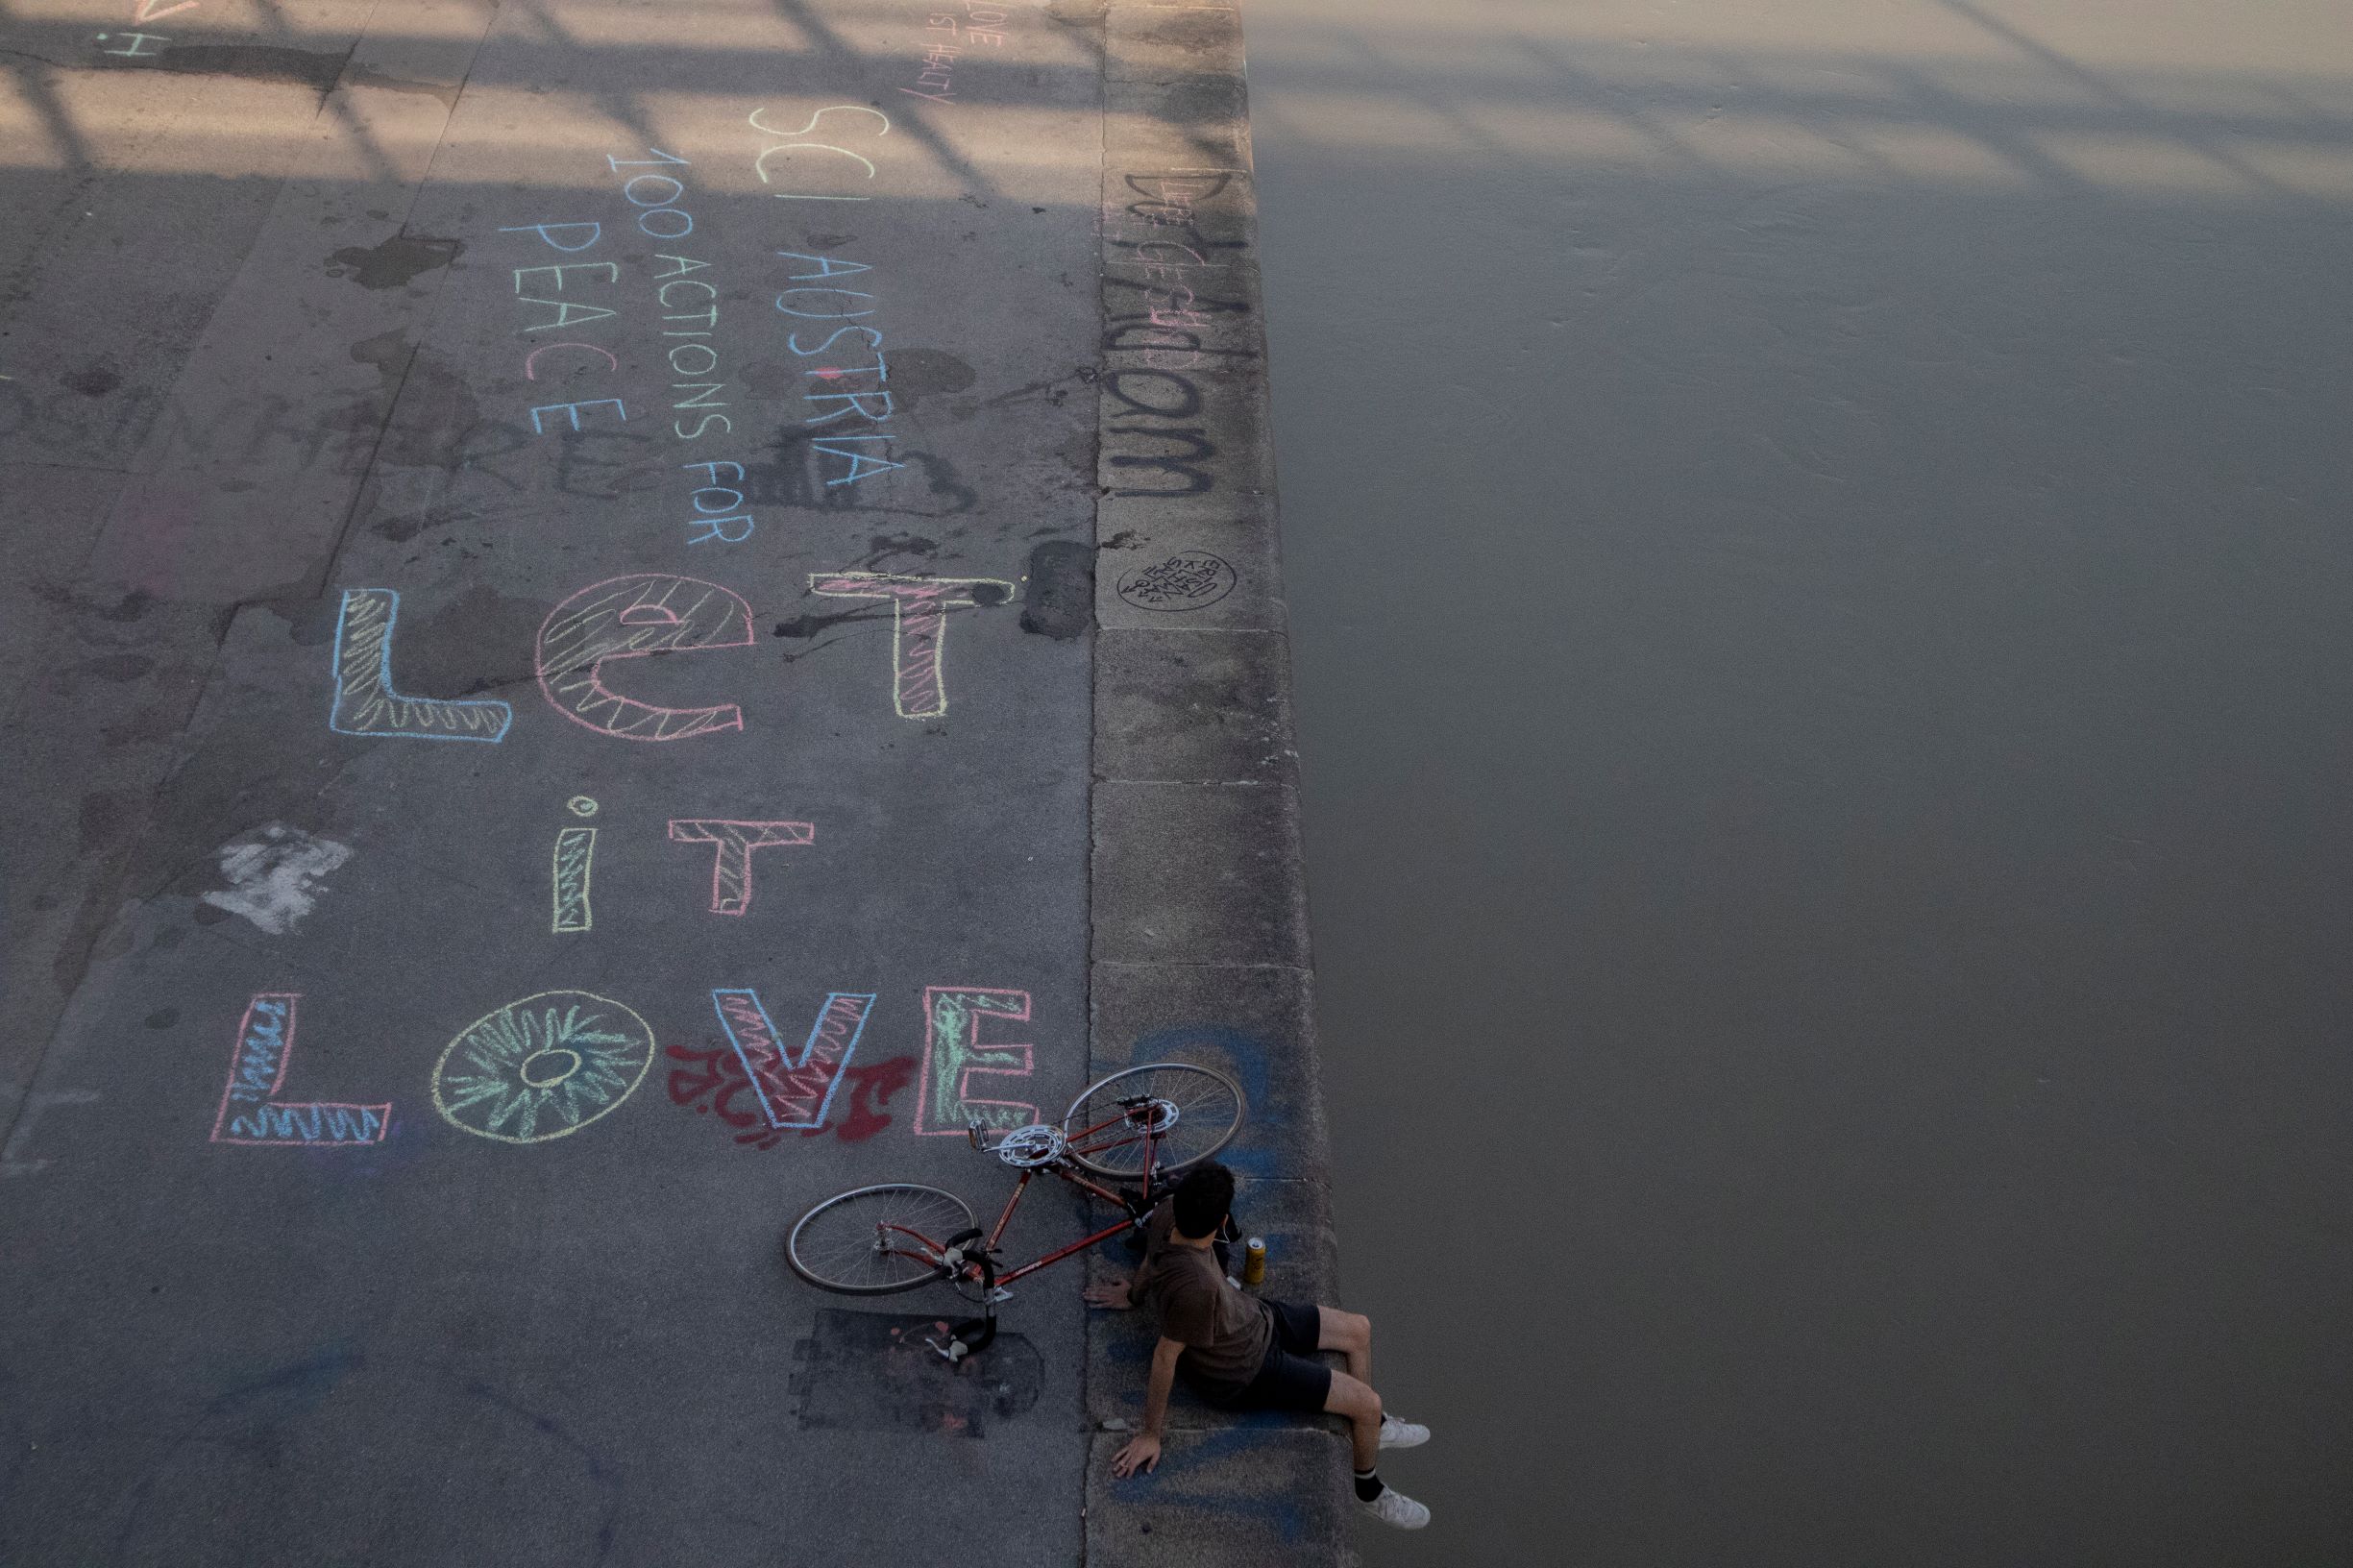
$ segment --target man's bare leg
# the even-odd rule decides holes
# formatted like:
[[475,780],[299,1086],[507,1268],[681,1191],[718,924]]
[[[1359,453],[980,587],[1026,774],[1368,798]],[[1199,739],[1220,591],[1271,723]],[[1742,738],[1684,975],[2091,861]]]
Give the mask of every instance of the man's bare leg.
[[1370,1344],[1371,1329],[1368,1317],[1329,1307],[1319,1306],[1318,1350],[1338,1351],[1344,1356],[1348,1375],[1368,1386],[1371,1383]]
[[1383,1404],[1377,1392],[1367,1384],[1346,1372],[1335,1370],[1324,1407],[1326,1411],[1342,1415],[1350,1421],[1356,1495],[1360,1506],[1379,1521],[1399,1529],[1420,1529],[1430,1522],[1429,1508],[1385,1485],[1376,1474],[1384,1421]]
[[1355,1471],[1360,1474],[1372,1472],[1378,1463],[1383,1409],[1380,1397],[1369,1384],[1348,1373],[1335,1370],[1323,1409],[1328,1412],[1340,1414],[1352,1423],[1351,1438]]

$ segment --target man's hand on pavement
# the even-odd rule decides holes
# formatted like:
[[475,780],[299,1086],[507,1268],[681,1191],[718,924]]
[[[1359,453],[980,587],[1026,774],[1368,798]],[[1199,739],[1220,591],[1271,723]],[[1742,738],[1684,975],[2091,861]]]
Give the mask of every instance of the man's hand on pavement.
[[1133,1474],[1150,1473],[1161,1458],[1161,1439],[1155,1434],[1138,1433],[1115,1457],[1112,1466],[1115,1477],[1123,1479]]
[[1129,1296],[1130,1281],[1125,1278],[1100,1285],[1088,1286],[1084,1291],[1084,1298],[1090,1306],[1112,1310],[1128,1310],[1133,1304]]

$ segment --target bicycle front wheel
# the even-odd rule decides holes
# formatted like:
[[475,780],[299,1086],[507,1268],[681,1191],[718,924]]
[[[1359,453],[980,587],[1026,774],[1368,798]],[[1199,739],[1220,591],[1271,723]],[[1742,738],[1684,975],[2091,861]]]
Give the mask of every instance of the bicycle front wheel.
[[819,1203],[797,1220],[787,1237],[787,1260],[796,1273],[811,1285],[843,1294],[876,1295],[904,1291],[942,1279],[942,1256],[950,1237],[974,1227],[973,1212],[960,1198],[935,1188],[912,1184],[887,1184],[849,1190]]
[[1112,1178],[1134,1179],[1141,1176],[1147,1143],[1156,1144],[1151,1161],[1154,1175],[1173,1174],[1213,1156],[1232,1139],[1243,1119],[1246,1100],[1238,1087],[1219,1072],[1189,1064],[1162,1063],[1128,1068],[1091,1085],[1072,1104],[1062,1124],[1071,1156],[1088,1170]]

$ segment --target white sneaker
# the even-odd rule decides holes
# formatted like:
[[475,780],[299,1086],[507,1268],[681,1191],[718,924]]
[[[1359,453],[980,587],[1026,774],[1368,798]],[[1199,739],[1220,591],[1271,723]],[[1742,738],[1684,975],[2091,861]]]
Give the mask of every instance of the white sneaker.
[[1428,1526],[1432,1516],[1427,1507],[1403,1495],[1394,1488],[1385,1485],[1384,1490],[1369,1503],[1360,1501],[1360,1507],[1374,1519],[1401,1530],[1417,1530]]
[[1403,1421],[1392,1415],[1385,1414],[1380,1434],[1379,1446],[1384,1449],[1394,1448],[1412,1448],[1427,1442],[1431,1435],[1430,1429],[1424,1425]]

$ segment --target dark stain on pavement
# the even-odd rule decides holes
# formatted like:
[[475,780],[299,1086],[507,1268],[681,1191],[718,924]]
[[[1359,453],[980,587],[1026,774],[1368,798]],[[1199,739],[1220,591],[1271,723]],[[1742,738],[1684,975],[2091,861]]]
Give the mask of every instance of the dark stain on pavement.
[[145,655],[125,652],[102,656],[88,661],[80,667],[82,672],[109,681],[123,682],[134,680],[155,668],[155,660]]
[[1079,637],[1091,624],[1093,594],[1093,550],[1090,547],[1067,540],[1041,544],[1030,552],[1020,626],[1023,631],[1065,642]]
[[465,436],[481,423],[480,405],[465,380],[430,350],[414,350],[403,331],[395,330],[355,342],[347,352],[353,360],[374,366],[381,381],[380,393],[346,404],[330,420],[336,428],[362,433],[381,428],[376,461],[401,466],[429,468],[454,464],[454,451]]
[[947,1321],[921,1315],[871,1313],[831,1308],[819,1310],[813,1336],[796,1345],[795,1358],[803,1363],[791,1384],[799,1397],[798,1415],[801,1430],[901,1431],[938,1433],[973,1438],[986,1437],[990,1424],[1020,1416],[1037,1404],[1042,1384],[1042,1359],[1021,1333],[999,1333],[989,1349],[952,1365],[925,1341],[947,1338]]
[[368,289],[383,289],[406,285],[423,272],[448,266],[464,251],[462,240],[435,236],[396,234],[371,248],[344,247],[330,254],[326,260],[330,277],[348,278]]
[[233,77],[248,81],[300,86],[323,96],[333,89],[350,59],[350,51],[309,51],[276,45],[241,44],[176,44],[159,54],[135,58],[102,53],[96,59],[101,62],[120,61],[116,68],[139,68],[182,74]]
[[779,638],[810,639],[834,626],[867,621],[892,621],[895,611],[888,603],[875,606],[819,614],[815,613],[777,623],[772,634]]
[[[429,1431],[467,1431],[497,1461],[436,1475],[434,1483],[457,1517],[487,1514],[509,1501],[500,1489],[515,1473],[527,1478],[544,1516],[534,1520],[534,1541],[547,1560],[589,1564],[609,1560],[626,1482],[624,1466],[575,1435],[555,1414],[459,1366],[426,1358],[368,1354],[347,1344],[330,1343],[304,1357],[244,1379],[172,1421],[179,1428],[116,1502],[119,1512],[111,1561],[262,1561],[278,1528],[276,1507],[283,1474],[308,1471],[337,1442],[339,1431],[383,1408],[418,1412]],[[189,1494],[216,1500],[208,1517],[191,1522],[175,1504]]]
[[365,65],[355,65],[341,78],[345,86],[374,87],[398,93],[434,97],[453,110],[460,89],[459,85],[423,82],[394,76]]
[[894,409],[914,410],[926,396],[958,393],[968,389],[976,382],[976,374],[967,362],[945,352],[922,348],[890,350],[886,356],[890,376],[884,387],[892,394]]
[[100,619],[110,623],[121,624],[137,620],[145,615],[152,602],[150,596],[145,591],[134,589],[126,593],[116,604],[110,607],[97,609],[92,612]]
[[118,373],[101,364],[92,364],[62,378],[62,384],[71,390],[86,397],[102,397],[121,384],[122,379]]
[[81,798],[78,816],[79,849],[86,854],[102,847],[121,835],[136,815],[136,799],[126,793],[103,791],[91,791]]
[[263,606],[286,624],[288,640],[299,647],[317,648],[329,646],[333,641],[339,616],[340,598],[331,599],[279,600]]
[[543,601],[511,597],[478,582],[421,620],[416,637],[397,652],[401,687],[424,695],[462,698],[526,682],[531,678],[531,656],[549,606]]
[[912,533],[895,535],[883,534],[870,536],[869,551],[859,559],[859,569],[870,571],[883,570],[885,561],[900,556],[929,558],[935,555],[940,548],[938,542],[927,537]]

